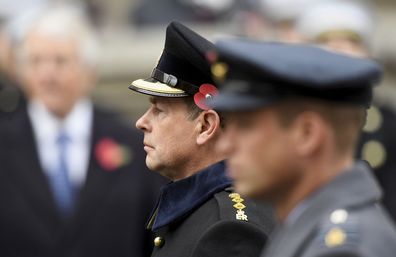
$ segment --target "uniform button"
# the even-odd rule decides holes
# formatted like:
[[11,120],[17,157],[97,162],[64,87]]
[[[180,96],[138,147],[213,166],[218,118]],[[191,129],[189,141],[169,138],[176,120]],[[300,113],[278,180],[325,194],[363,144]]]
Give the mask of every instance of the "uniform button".
[[154,245],[159,248],[163,246],[165,242],[164,238],[160,237],[156,237],[154,240]]
[[334,211],[333,211],[330,216],[330,221],[334,224],[340,224],[345,223],[348,217],[348,212],[346,210],[342,209],[338,209]]

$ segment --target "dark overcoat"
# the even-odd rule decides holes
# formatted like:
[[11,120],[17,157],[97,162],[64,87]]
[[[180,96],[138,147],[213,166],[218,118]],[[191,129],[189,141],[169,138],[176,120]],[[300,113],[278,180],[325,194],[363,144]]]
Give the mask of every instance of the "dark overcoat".
[[164,187],[154,213],[149,222],[149,226],[155,233],[155,245],[152,255],[154,257],[218,257],[225,256],[242,257],[258,256],[266,242],[274,223],[272,211],[266,206],[257,204],[233,192],[230,180],[226,177],[224,163],[220,162],[190,177],[170,184]]

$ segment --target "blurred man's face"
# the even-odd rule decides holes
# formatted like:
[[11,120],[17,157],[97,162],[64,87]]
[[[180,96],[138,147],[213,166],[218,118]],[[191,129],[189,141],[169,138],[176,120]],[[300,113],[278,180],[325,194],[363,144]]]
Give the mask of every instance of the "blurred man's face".
[[249,197],[272,200],[293,181],[296,176],[293,172],[293,159],[291,141],[292,133],[280,125],[275,112],[267,108],[258,111],[235,113],[226,116],[227,123],[225,133],[225,135],[219,145],[224,150],[228,151],[229,157],[228,162],[229,174],[234,180],[236,191]]
[[150,170],[158,171],[162,175],[170,179],[175,180],[182,178],[184,174],[178,174],[178,171],[183,170],[187,163],[191,162],[191,157],[194,156],[194,152],[196,144],[195,130],[196,124],[195,120],[190,119],[187,105],[182,99],[157,97],[150,97],[151,104],[148,110],[139,119],[136,123],[136,127],[144,132],[144,149],[147,153],[146,160],[146,164]]
[[76,41],[70,38],[60,38],[48,36],[35,32],[31,32],[28,36],[24,44],[24,54],[22,75],[24,87],[26,89],[29,99],[36,99],[42,102],[51,112],[60,117],[65,116],[72,108],[76,101],[88,94],[92,85],[91,74],[80,58],[80,52]]
[[368,55],[368,51],[367,51],[362,43],[354,41],[346,37],[331,37],[324,39],[321,41],[319,41],[319,44],[323,45],[332,49],[336,51],[338,51],[345,54],[360,57],[367,57]]
[[275,30],[277,39],[283,42],[292,43],[300,43],[304,40],[302,40],[302,36],[298,33],[294,27],[294,23],[292,22],[280,22],[279,24],[275,25]]

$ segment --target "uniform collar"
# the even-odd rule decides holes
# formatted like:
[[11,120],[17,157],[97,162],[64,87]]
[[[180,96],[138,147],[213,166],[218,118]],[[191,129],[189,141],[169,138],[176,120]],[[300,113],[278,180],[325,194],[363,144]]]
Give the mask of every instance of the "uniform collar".
[[327,184],[315,192],[295,207],[286,219],[286,223],[290,225],[297,221],[305,212],[310,211],[312,206],[321,206],[319,209],[323,210],[327,208],[336,208],[337,206],[341,206],[345,208],[349,208],[367,203],[368,202],[375,202],[380,201],[382,194],[380,187],[373,176],[367,165],[364,161],[358,161],[352,168],[340,174]]
[[[276,232],[272,233],[273,237],[272,243],[268,245],[265,252],[265,256],[271,256],[275,257],[286,256],[293,256],[296,252],[298,253],[307,245],[303,243],[311,240],[310,236],[312,236],[313,231],[317,231],[319,225],[330,222],[331,215],[335,210],[342,209],[346,211],[355,210],[364,206],[371,206],[380,201],[382,193],[380,188],[368,166],[362,161],[358,161],[351,169],[341,173],[328,183],[322,187],[305,201],[302,206],[295,208],[303,208],[297,212],[297,217],[292,218],[292,222],[288,221],[279,225]],[[287,243],[287,247],[283,246]]]
[[147,227],[156,230],[173,222],[183,217],[201,205],[215,194],[231,185],[231,180],[225,175],[225,163],[222,161],[211,166],[187,178],[174,182],[170,183],[162,188],[160,197],[154,212]]

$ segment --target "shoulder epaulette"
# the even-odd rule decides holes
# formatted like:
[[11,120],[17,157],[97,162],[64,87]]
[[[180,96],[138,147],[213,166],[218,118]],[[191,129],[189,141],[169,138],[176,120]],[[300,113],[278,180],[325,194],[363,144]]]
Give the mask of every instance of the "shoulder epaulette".
[[215,197],[218,203],[219,207],[220,219],[233,220],[246,221],[250,220],[246,212],[248,208],[246,204],[244,199],[237,193],[233,192],[233,188],[231,187],[225,189],[225,190],[216,194]]
[[350,214],[347,210],[343,209],[336,209],[331,212],[321,223],[319,227],[318,233],[316,237],[316,241],[320,247],[331,248],[358,244],[360,240],[360,235],[357,222]]

